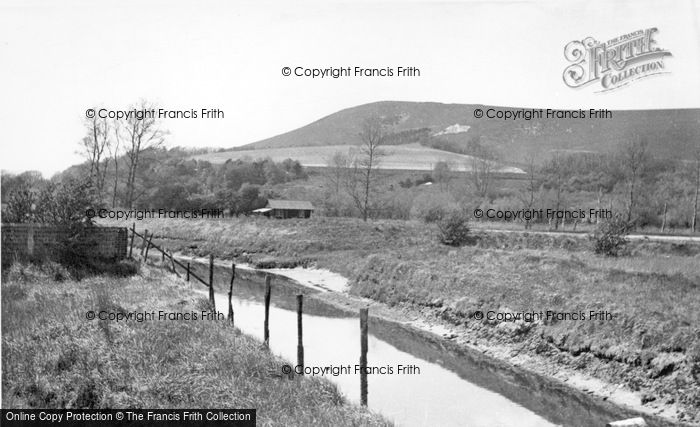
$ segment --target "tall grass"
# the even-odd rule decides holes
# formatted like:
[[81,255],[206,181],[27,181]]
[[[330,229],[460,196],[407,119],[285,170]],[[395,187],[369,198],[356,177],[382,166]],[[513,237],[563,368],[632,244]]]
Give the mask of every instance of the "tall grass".
[[69,277],[55,281],[57,273],[68,274],[58,266],[43,267],[15,265],[2,278],[2,371],[3,408],[257,408],[260,424],[310,425],[385,425],[385,421],[367,411],[345,403],[335,386],[328,382],[309,378],[290,379],[280,374],[282,361],[273,356],[255,340],[233,329],[227,322],[171,321],[118,322],[86,319],[88,310],[118,312],[163,310],[173,312],[199,311],[202,303],[187,283],[152,267],[144,267],[140,275],[129,277],[94,276],[77,282]]

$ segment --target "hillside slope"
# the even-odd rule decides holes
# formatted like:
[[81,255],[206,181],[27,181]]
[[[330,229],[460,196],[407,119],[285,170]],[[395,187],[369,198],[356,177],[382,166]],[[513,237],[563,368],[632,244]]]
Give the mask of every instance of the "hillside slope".
[[516,111],[520,108],[496,107],[474,104],[447,104],[427,102],[406,102],[382,101],[344,109],[298,129],[240,147],[235,150],[359,144],[358,134],[362,121],[367,117],[375,115],[395,120],[395,132],[423,129],[432,137],[437,137],[464,147],[471,138],[480,137],[482,144],[498,151],[508,162],[520,162],[530,154],[541,160],[554,150],[609,152],[630,139],[641,137],[648,140],[651,151],[659,157],[688,158],[694,147],[700,143],[700,109],[646,110],[613,111],[610,119],[580,119],[534,118],[530,120],[510,120],[482,118],[474,118],[474,110],[479,108],[485,111],[491,108],[502,110]]

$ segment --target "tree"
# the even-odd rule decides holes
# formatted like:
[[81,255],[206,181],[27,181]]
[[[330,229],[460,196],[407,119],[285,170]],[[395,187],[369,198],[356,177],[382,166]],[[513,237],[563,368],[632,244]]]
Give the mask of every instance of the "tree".
[[606,220],[598,225],[593,235],[594,249],[595,253],[613,257],[617,257],[628,242],[626,237],[630,229],[629,224],[619,213],[611,219]]
[[[124,138],[124,143],[128,169],[127,173],[126,192],[126,206],[132,208],[135,200],[135,189],[139,164],[143,152],[147,150],[157,148],[163,145],[166,132],[159,128],[160,124],[156,118],[148,114],[144,114],[142,118],[135,115],[130,116],[125,125],[119,128],[124,131],[119,133],[119,139]],[[148,111],[156,109],[145,101],[143,101],[138,105],[131,108],[135,110]]]
[[[546,176],[546,184],[550,191],[550,202],[553,198],[553,208],[556,212],[560,210],[564,202],[564,197],[566,170],[566,165],[565,158],[561,157],[559,153],[555,153],[552,159],[544,166],[543,171]],[[560,219],[554,217],[554,230],[558,229]]]
[[189,194],[186,188],[175,180],[172,182],[165,183],[156,187],[153,192],[148,198],[148,202],[151,207],[157,207],[165,209],[188,209],[187,201]]
[[286,177],[284,172],[278,165],[268,158],[264,160],[263,167],[265,179],[266,184],[273,185],[285,182]]
[[[534,157],[530,156],[527,160],[526,172],[527,176],[527,183],[519,197],[523,204],[524,210],[529,210],[533,208],[537,192],[539,191],[541,184],[537,177]],[[531,226],[530,220],[525,220],[525,229],[529,229]]]
[[470,238],[470,231],[468,223],[468,215],[464,212],[460,210],[453,210],[445,215],[442,219],[438,221],[438,239],[443,244],[451,246],[461,246],[469,242]]
[[[3,222],[12,223],[19,223],[36,222],[36,208],[38,200],[38,195],[33,189],[26,185],[22,185],[9,191],[9,196],[7,196],[7,201],[6,205],[3,209],[2,216]],[[9,190],[3,189],[4,193]]]
[[18,187],[13,189],[8,196],[7,206],[3,210],[3,221],[23,223],[42,223],[68,226],[90,224],[92,219],[86,217],[87,209],[99,209],[101,205],[96,195],[94,183],[85,177],[65,178],[58,182],[46,181],[36,182],[31,186],[25,183]]
[[326,160],[327,170],[326,178],[329,184],[329,186],[332,190],[334,195],[338,195],[345,183],[347,171],[350,169],[350,160],[347,154],[340,151],[335,151],[331,157]]
[[7,202],[9,195],[13,194],[14,190],[25,188],[32,189],[36,189],[43,185],[45,181],[41,173],[37,171],[27,171],[17,175],[2,171],[0,174],[0,184],[2,200],[3,204]]
[[633,215],[637,202],[638,188],[649,159],[647,148],[647,141],[641,138],[637,138],[623,145],[620,155],[621,164],[627,183],[627,210],[626,219],[627,223],[631,223]]
[[700,190],[700,147],[697,147],[695,154],[695,193],[694,198],[693,213],[691,225],[692,231],[694,234],[697,230],[698,214],[698,206]]
[[110,132],[110,121],[106,118],[100,118],[96,116],[92,118],[85,118],[85,124],[87,133],[81,142],[82,154],[88,162],[90,167],[89,174],[90,179],[94,182],[96,190],[101,193],[104,187],[104,183],[107,170],[107,161],[104,156],[108,150],[111,143]]
[[440,186],[441,190],[446,191],[449,189],[450,170],[451,170],[449,163],[445,161],[439,161],[434,165],[432,176],[436,183]]
[[351,163],[350,158],[347,154],[340,151],[337,151],[331,156],[326,159],[326,165],[324,177],[326,182],[325,191],[323,202],[326,214],[338,216],[344,213],[348,204],[347,197],[342,191],[347,185],[351,168]]
[[260,195],[260,186],[254,184],[244,183],[240,188],[236,197],[235,198],[235,202],[234,211],[237,215],[242,213],[247,215],[254,210],[263,207],[268,201]]
[[92,225],[92,218],[86,217],[87,209],[99,210],[101,205],[93,183],[86,179],[74,178],[66,178],[58,183],[49,182],[44,188],[40,195],[36,211],[39,217],[39,221],[43,223],[56,224],[72,227],[88,225]]
[[301,164],[298,160],[294,160],[290,158],[288,158],[283,161],[281,165],[282,169],[286,172],[286,177],[288,180],[293,179],[306,179],[307,177],[306,173],[303,168]]
[[116,207],[117,198],[118,194],[119,174],[120,141],[119,134],[119,123],[115,120],[113,125],[115,137],[113,144],[108,145],[109,153],[113,163],[114,167],[114,172],[112,194],[112,200],[111,205],[113,208]]
[[368,117],[363,123],[360,134],[361,144],[358,155],[354,158],[351,176],[347,184],[348,192],[361,215],[364,221],[367,221],[370,209],[370,200],[372,196],[373,188],[373,173],[384,153],[381,148],[385,141],[386,135],[385,125],[380,118],[376,116]]
[[495,165],[494,161],[498,158],[497,154],[482,145],[480,137],[476,136],[468,141],[468,151],[471,158],[471,173],[468,175],[476,193],[479,197],[483,198],[487,195],[493,180],[493,176],[495,171]]

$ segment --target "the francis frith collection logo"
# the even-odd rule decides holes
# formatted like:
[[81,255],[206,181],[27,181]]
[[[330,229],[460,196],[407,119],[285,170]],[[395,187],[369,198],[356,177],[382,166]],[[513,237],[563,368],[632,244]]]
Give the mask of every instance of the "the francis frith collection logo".
[[657,32],[657,27],[632,32],[612,39],[605,42],[599,42],[592,37],[572,41],[565,46],[564,55],[569,64],[564,71],[563,76],[564,83],[573,89],[596,83],[600,85],[600,92],[610,91],[624,86],[634,81],[653,75],[668,73],[663,59],[667,56],[672,56],[670,52],[657,46],[654,37]]

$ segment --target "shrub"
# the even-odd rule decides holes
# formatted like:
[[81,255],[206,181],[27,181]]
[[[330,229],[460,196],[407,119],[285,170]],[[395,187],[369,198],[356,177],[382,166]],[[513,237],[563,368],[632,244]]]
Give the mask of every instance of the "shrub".
[[439,221],[445,218],[450,211],[459,209],[458,205],[450,194],[442,192],[435,192],[431,191],[418,195],[413,201],[413,205],[411,209],[411,217],[419,219],[427,223],[431,223]]
[[628,242],[626,238],[630,228],[628,222],[619,214],[613,218],[600,223],[596,229],[593,236],[594,248],[594,253],[614,257],[618,256],[620,252]]
[[427,223],[437,222],[441,220],[445,217],[445,210],[440,206],[432,206],[423,211],[422,219]]
[[464,211],[454,210],[445,215],[438,223],[438,235],[439,241],[443,244],[451,246],[461,246],[469,242],[471,236],[468,224],[468,216]]
[[35,219],[35,212],[38,199],[36,192],[27,187],[21,187],[9,193],[7,205],[3,206],[2,213],[3,222],[16,223],[33,222]]

